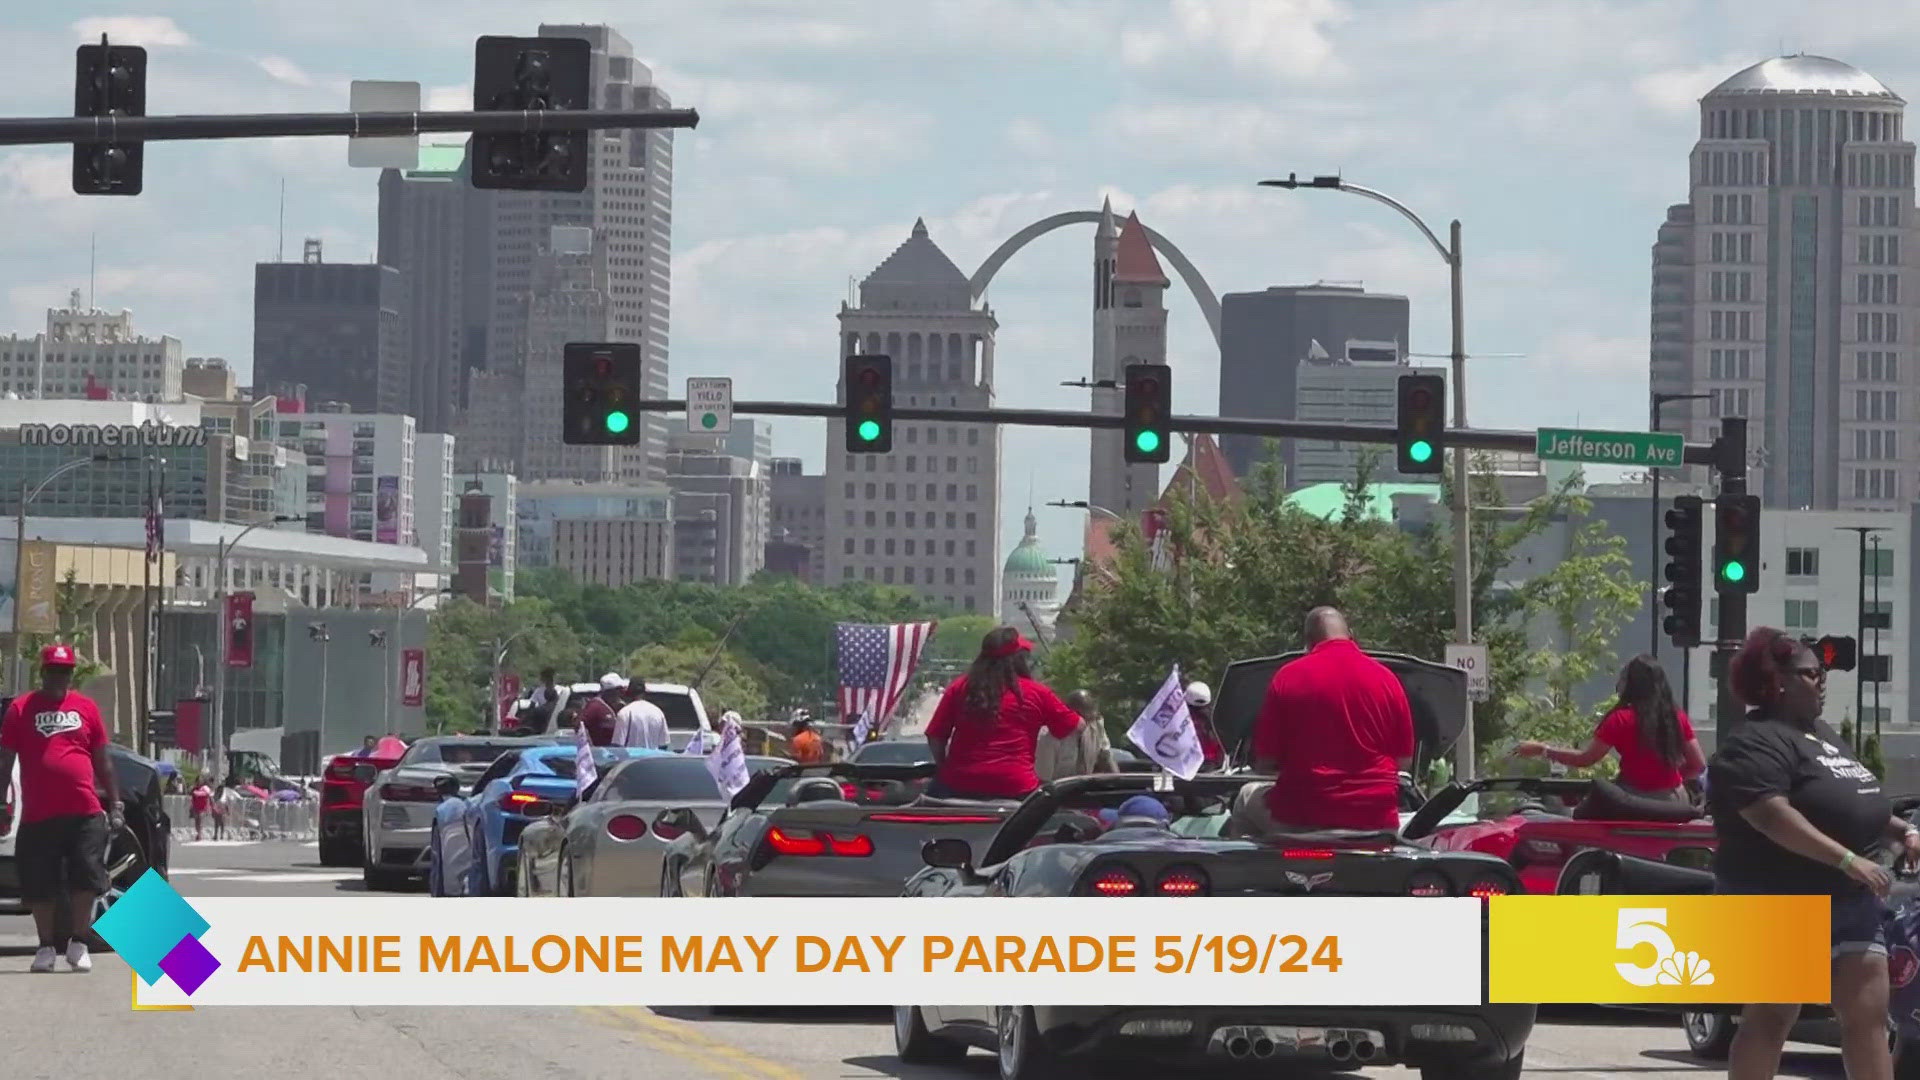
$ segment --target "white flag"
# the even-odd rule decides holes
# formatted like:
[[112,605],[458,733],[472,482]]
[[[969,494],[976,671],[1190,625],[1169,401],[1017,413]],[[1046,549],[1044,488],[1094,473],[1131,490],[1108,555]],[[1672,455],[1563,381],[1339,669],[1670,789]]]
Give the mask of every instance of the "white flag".
[[1165,682],[1128,731],[1128,737],[1149,759],[1183,780],[1192,780],[1204,765],[1204,754],[1194,727],[1179,672],[1176,665]]
[[706,759],[708,770],[725,796],[730,800],[748,784],[749,777],[739,721],[729,718],[723,720],[720,743],[716,751]]
[[585,724],[580,724],[575,727],[576,737],[576,793],[584,792],[597,778],[597,772],[594,761],[592,744]]
[[864,745],[872,735],[872,722],[869,714],[864,712],[859,715],[850,735],[850,749],[857,749]]

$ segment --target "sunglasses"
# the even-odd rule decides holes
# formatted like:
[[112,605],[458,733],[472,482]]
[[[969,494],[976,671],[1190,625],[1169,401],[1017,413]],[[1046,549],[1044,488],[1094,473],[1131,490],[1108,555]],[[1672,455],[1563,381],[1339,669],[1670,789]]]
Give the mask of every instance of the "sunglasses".
[[1826,673],[1824,668],[1817,666],[1813,667],[1799,667],[1794,669],[1795,673],[1811,681],[1823,681]]

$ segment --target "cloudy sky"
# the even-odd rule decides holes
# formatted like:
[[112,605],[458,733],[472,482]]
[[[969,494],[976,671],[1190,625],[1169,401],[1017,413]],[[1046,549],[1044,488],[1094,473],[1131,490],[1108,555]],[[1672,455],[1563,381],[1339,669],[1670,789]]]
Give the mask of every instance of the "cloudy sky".
[[[150,114],[345,109],[351,79],[417,80],[435,107],[465,107],[476,35],[534,33],[540,22],[605,22],[623,32],[677,104],[700,110],[700,129],[676,136],[672,373],[732,376],[738,396],[829,400],[835,376],[835,312],[850,288],[925,218],[935,240],[969,273],[1007,235],[1039,217],[1111,199],[1178,243],[1219,293],[1336,279],[1412,297],[1414,352],[1446,351],[1446,268],[1415,232],[1384,207],[1331,193],[1287,193],[1254,187],[1266,175],[1331,172],[1399,196],[1441,232],[1452,216],[1465,222],[1467,351],[1489,355],[1469,367],[1470,420],[1483,426],[1644,426],[1650,244],[1667,205],[1682,197],[1699,96],[1727,74],[1780,51],[1835,55],[1910,94],[1920,81],[1920,5],[1762,0],[962,0],[647,0],[328,0],[133,0],[129,8],[92,9],[75,4],[9,5],[0,25],[10,115],[59,115],[71,111],[72,47],[101,33],[150,49]],[[73,196],[67,149],[0,150],[1,332],[31,334],[70,289],[89,287],[89,239],[97,240],[96,302],[250,372],[252,264],[275,258],[283,183],[287,253],[320,236],[330,261],[370,260],[375,250],[375,171],[349,169],[342,139],[163,144],[148,148],[144,196],[132,200]],[[1059,387],[1089,366],[1091,229],[1067,229],[1032,244],[997,277],[989,298],[999,317],[998,395],[1009,406],[1080,408],[1085,393]],[[1010,544],[1027,499],[1078,498],[1085,490],[1085,434],[1009,429],[1004,480]],[[1217,357],[1196,305],[1176,286],[1170,298],[1170,353],[1180,411],[1217,413]],[[822,462],[824,426],[784,420],[775,427],[776,452]],[[1063,555],[1077,547],[1078,515],[1041,508],[1041,534]]]

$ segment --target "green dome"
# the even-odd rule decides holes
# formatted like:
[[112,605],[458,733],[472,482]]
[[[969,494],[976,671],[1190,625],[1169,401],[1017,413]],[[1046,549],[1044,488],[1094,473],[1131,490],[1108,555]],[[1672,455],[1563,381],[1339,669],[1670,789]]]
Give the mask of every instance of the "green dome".
[[1050,578],[1058,576],[1057,571],[1040,549],[1036,538],[1027,537],[1009,554],[1002,571],[1005,577]]

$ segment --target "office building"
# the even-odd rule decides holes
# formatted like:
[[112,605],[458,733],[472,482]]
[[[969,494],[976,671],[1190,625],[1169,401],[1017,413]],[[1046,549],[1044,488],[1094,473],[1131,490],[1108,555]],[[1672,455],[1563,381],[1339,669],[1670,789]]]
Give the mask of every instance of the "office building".
[[[589,484],[582,481],[520,481],[516,487],[517,557],[520,565],[531,567],[560,567],[581,580],[606,585],[646,579],[669,580],[672,576],[673,497],[666,485]],[[594,528],[624,522],[646,523],[648,528],[621,530]]]
[[1769,59],[1734,74],[1701,99],[1699,137],[1690,155],[1688,201],[1670,208],[1653,250],[1651,385],[1656,394],[1706,394],[1703,400],[1669,402],[1661,412],[1661,427],[1703,442],[1717,438],[1723,417],[1749,418],[1750,489],[1775,508],[1905,511],[1920,495],[1914,480],[1920,459],[1920,369],[1909,350],[1920,329],[1920,288],[1902,288],[1903,268],[1920,263],[1914,240],[1914,144],[1903,136],[1903,100],[1869,74],[1835,59],[1797,54]]
[[457,487],[453,468],[455,445],[454,436],[438,433],[423,433],[416,430],[414,440],[414,530],[417,545],[426,553],[428,562],[439,571],[430,585],[446,587],[448,574],[454,565],[454,525],[457,513]]
[[826,510],[825,475],[805,475],[802,460],[795,458],[771,459],[769,531],[767,569],[798,577],[810,583],[819,584],[825,581]]
[[258,394],[279,393],[284,386],[303,385],[308,409],[327,402],[338,402],[360,413],[404,415],[408,404],[407,332],[399,271],[379,264],[325,264],[319,239],[308,239],[301,263],[263,263],[256,266],[253,382]]
[[217,401],[232,401],[241,397],[240,387],[235,373],[223,358],[188,357],[183,370],[181,387],[183,395]]
[[492,212],[494,192],[473,189],[468,178],[465,144],[422,146],[415,170],[384,169],[378,184],[379,263],[398,271],[406,331],[407,383],[405,412],[415,416],[422,434],[453,432],[469,370],[486,367],[486,331],[492,297]]
[[478,490],[489,498],[492,510],[488,551],[488,577],[490,593],[505,603],[514,600],[518,553],[518,533],[517,529],[519,482],[511,473],[481,472],[471,476],[471,483],[478,485]]
[[385,544],[417,546],[415,515],[416,448],[414,419],[409,416],[326,411],[303,413],[280,413],[276,419],[281,443],[306,453],[309,465],[308,532]]
[[[1297,377],[1302,361],[1314,353],[1316,342],[1328,356],[1347,356],[1348,343],[1395,343],[1399,356],[1407,355],[1409,307],[1406,297],[1368,292],[1360,285],[1324,282],[1306,286],[1271,287],[1260,292],[1232,293],[1222,297],[1220,415],[1258,419],[1297,419]],[[1220,444],[1237,477],[1245,478],[1270,455],[1264,439],[1255,436],[1225,435]],[[1289,479],[1298,459],[1291,440],[1280,440],[1275,450]]]
[[[674,522],[674,579],[725,585],[743,585],[764,567],[770,504],[767,477],[760,462],[683,444],[682,436],[675,436],[667,458],[667,482],[673,494]],[[697,442],[704,438],[696,436],[686,441]]]
[[[646,396],[668,398],[668,344],[671,244],[672,134],[670,130],[594,131],[588,188],[583,193],[497,192],[492,203],[491,300],[483,370],[472,375],[461,433],[462,472],[472,460],[503,460],[523,480],[568,479],[638,483],[664,479],[669,417],[643,413],[641,446],[634,448],[568,447],[561,440],[561,362],[567,342],[634,342],[642,347]],[[540,36],[582,38],[592,45],[594,108],[610,110],[666,108],[670,103],[622,35],[605,26],[542,25]]]
[[0,339],[0,397],[39,399],[112,399],[156,403],[180,401],[184,366],[181,341],[168,335],[150,339],[136,334],[129,311],[111,313],[83,305],[80,292],[74,289],[67,307],[48,310],[46,331],[31,337],[9,336]]
[[[1339,355],[1332,355],[1316,340],[1297,366],[1295,378],[1295,420],[1393,425],[1397,418],[1399,377],[1409,373],[1445,375],[1445,367],[1411,367],[1394,341],[1371,342],[1348,340]],[[1294,439],[1293,464],[1287,475],[1289,488],[1321,483],[1353,483],[1363,454],[1373,455],[1373,479],[1387,483],[1431,481],[1438,484],[1439,476],[1405,477],[1397,473],[1391,447],[1360,443]]]
[[[842,421],[829,420],[827,444],[827,585],[856,580],[901,586],[946,611],[992,614],[999,606],[1000,432],[995,425],[920,421],[896,423],[891,454],[847,454]],[[839,315],[841,354],[875,353],[893,356],[895,401],[906,406],[982,409],[992,407],[995,317],[987,305],[974,307],[968,278],[930,238],[924,221],[916,221],[909,238],[861,283],[859,307],[844,304]]]

